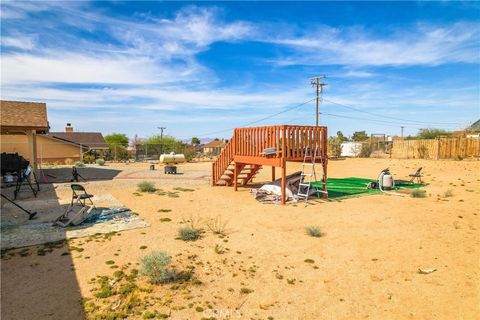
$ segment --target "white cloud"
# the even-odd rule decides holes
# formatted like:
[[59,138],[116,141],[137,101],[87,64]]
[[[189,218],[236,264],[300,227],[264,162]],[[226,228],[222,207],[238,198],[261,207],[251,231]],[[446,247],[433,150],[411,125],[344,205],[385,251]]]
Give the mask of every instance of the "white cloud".
[[31,37],[19,35],[17,36],[9,36],[1,37],[1,45],[3,46],[16,48],[24,50],[30,50],[34,49],[35,45],[35,40]]
[[90,56],[75,54],[57,54],[45,56],[38,56],[27,54],[12,54],[2,56],[1,60],[2,78],[2,84],[42,82],[47,83],[55,82],[62,83],[95,83],[118,84],[137,84],[170,82],[176,77],[177,71],[173,68],[163,68],[147,58],[138,58],[134,59],[120,56]]
[[418,65],[437,65],[454,62],[479,63],[480,37],[480,23],[457,23],[452,25],[442,26],[433,26],[421,23],[413,28],[392,31],[390,36],[373,36],[362,28],[348,28],[340,30],[326,26],[319,27],[316,31],[309,31],[309,36],[290,37],[281,35],[269,36],[259,40],[291,48],[295,52],[275,61],[279,64],[284,65],[304,64],[309,65],[347,65],[351,66]]

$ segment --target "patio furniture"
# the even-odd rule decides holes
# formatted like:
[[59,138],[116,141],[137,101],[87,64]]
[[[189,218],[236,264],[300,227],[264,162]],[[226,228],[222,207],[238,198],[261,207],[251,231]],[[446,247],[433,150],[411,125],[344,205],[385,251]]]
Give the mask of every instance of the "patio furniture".
[[[84,221],[93,213],[96,208],[92,200],[93,196],[92,194],[87,193],[86,189],[82,185],[78,184],[71,184],[72,194],[71,202],[66,211],[66,212],[56,219],[53,223],[62,227],[66,227],[70,225],[76,225],[80,224]],[[74,209],[75,206],[80,206],[80,210],[76,211]],[[89,205],[86,204],[87,200],[89,201]]]
[[421,177],[422,179],[422,173],[421,175],[422,167],[420,167],[415,173],[411,174],[409,174],[410,179],[411,178],[409,182],[413,184],[416,178],[418,183],[423,183]]

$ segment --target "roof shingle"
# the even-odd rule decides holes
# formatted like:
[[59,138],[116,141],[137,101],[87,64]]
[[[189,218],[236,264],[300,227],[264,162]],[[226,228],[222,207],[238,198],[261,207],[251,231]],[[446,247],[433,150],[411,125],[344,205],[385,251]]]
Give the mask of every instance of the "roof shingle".
[[86,146],[93,149],[103,149],[109,147],[108,143],[104,139],[102,134],[98,132],[50,132],[49,134],[54,137],[60,139],[72,142]]
[[2,131],[13,130],[27,130],[48,131],[49,127],[48,127],[46,103],[11,101],[0,100],[0,124],[2,128]]
[[214,140],[204,145],[204,148],[214,148],[223,147],[227,144],[223,141],[219,140]]

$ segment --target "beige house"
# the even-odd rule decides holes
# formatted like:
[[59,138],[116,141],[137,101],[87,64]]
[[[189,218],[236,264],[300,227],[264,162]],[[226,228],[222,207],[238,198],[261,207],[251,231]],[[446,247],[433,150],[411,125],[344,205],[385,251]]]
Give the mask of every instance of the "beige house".
[[[39,164],[52,164],[56,163],[63,164],[70,164],[81,159],[82,154],[88,151],[88,148],[72,142],[63,141],[51,136],[37,134],[36,138],[37,150],[37,160]],[[30,161],[30,156],[28,152],[28,146],[27,137],[24,135],[1,135],[1,152],[12,153],[17,153],[23,156]]]
[[9,101],[0,101],[0,129],[1,133],[0,140],[0,146],[1,152],[6,152],[9,150],[4,150],[4,137],[11,135],[21,135],[24,137],[25,145],[23,156],[30,161],[31,166],[35,169],[37,168],[37,134],[48,132],[49,128],[47,117],[46,103],[44,103]]
[[208,143],[203,146],[203,153],[206,154],[212,155],[216,155],[220,154],[220,153],[225,146],[226,144],[226,142],[221,140],[215,140]]

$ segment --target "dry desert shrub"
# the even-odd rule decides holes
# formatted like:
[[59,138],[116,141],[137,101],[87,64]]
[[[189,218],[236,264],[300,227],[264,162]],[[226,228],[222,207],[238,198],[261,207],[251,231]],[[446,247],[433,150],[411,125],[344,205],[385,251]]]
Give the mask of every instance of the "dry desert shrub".
[[221,215],[217,215],[216,217],[207,219],[206,224],[207,228],[213,233],[215,234],[224,235],[226,234],[226,227],[228,223],[228,220],[223,220],[223,219]]
[[311,227],[306,227],[305,230],[308,235],[314,237],[321,237],[323,235],[319,227],[317,226],[309,226]]
[[415,189],[410,193],[410,195],[411,197],[416,198],[425,198],[427,195],[425,190]]
[[137,184],[137,186],[139,191],[142,192],[155,192],[156,190],[154,182],[148,181],[142,181]]
[[175,270],[169,269],[171,261],[171,257],[164,252],[160,251],[153,251],[143,257],[142,257],[140,261],[141,265],[141,274],[149,277],[150,281],[155,284],[163,283],[171,281],[175,278]]

